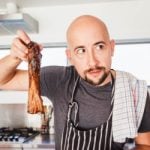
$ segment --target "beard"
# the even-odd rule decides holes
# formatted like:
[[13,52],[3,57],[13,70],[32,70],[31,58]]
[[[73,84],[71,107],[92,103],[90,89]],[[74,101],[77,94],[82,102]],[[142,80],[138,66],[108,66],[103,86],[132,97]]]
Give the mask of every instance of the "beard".
[[[91,84],[96,86],[97,85],[101,85],[105,80],[108,76],[110,72],[110,70],[108,70],[104,67],[101,67],[97,66],[93,68],[91,68],[89,69],[84,71],[85,78],[85,82],[86,81]],[[95,81],[89,78],[88,77],[87,73],[89,73],[93,71],[95,71],[93,70],[99,71],[103,73],[102,76],[98,79],[99,80],[95,82]]]

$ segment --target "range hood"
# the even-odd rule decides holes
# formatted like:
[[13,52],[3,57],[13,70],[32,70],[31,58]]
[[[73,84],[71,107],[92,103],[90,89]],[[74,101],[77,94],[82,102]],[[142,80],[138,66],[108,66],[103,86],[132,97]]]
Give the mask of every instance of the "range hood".
[[38,31],[38,22],[33,18],[29,15],[25,13],[13,13],[9,14],[0,14],[0,36],[7,35],[11,35],[16,34],[17,30],[19,29],[23,30],[28,33],[37,33]]

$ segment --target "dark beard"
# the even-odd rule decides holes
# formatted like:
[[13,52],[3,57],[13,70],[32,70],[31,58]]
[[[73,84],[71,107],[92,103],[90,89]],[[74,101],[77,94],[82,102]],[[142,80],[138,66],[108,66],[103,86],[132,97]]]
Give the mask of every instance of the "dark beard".
[[[87,70],[84,72],[85,76],[85,81],[86,81],[91,84],[96,86],[97,85],[101,85],[105,80],[108,76],[110,72],[110,71],[107,72],[105,67],[100,67],[96,66],[95,68],[91,68]],[[95,83],[91,80],[87,78],[86,73],[92,71],[96,69],[97,70],[101,70],[102,71],[103,69],[104,74],[103,75],[99,80],[97,83]]]

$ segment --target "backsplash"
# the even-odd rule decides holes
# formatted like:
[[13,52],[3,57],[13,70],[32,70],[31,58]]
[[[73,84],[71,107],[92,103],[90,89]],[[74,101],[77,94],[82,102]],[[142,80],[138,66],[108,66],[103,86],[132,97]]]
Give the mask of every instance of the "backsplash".
[[[41,119],[41,114],[31,114],[27,113],[27,107],[28,93],[23,91],[0,91],[0,119],[1,117],[0,123],[0,127],[27,127],[40,128],[42,120]],[[52,134],[54,134],[54,116],[52,111],[51,117],[49,123],[49,132]],[[52,107],[53,108],[51,101],[45,97],[42,97],[44,106],[45,105],[48,105]]]

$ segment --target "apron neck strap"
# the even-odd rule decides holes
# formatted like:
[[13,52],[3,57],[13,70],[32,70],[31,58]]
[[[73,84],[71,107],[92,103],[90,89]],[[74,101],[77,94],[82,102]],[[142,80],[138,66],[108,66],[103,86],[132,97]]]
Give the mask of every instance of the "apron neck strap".
[[74,94],[76,89],[77,85],[78,82],[80,77],[78,76],[75,82],[72,93],[70,103],[69,104],[73,103]]
[[[71,115],[72,109],[73,107],[75,111],[74,118],[74,125],[77,126],[78,126],[78,111],[79,107],[78,109],[78,103],[74,101],[74,96],[77,85],[80,78],[80,76],[78,76],[76,80],[74,85],[73,90],[71,97],[71,99],[69,103],[69,108],[67,118],[68,121],[72,120],[71,119]],[[111,107],[112,107],[114,99],[115,84],[115,80],[113,75],[111,71],[110,70],[111,80],[112,89],[111,100]]]

